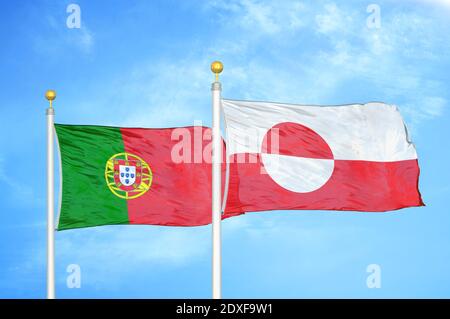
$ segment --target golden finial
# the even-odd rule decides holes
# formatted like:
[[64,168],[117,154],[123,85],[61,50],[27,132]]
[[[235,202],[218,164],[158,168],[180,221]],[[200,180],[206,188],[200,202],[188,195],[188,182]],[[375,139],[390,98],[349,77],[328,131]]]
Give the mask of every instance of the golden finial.
[[215,81],[218,82],[219,80],[219,75],[223,70],[223,64],[219,61],[213,61],[211,65],[211,70],[215,75]]
[[52,103],[54,99],[55,101],[56,95],[56,91],[54,90],[47,90],[45,94],[46,99],[50,102],[50,108],[52,108]]

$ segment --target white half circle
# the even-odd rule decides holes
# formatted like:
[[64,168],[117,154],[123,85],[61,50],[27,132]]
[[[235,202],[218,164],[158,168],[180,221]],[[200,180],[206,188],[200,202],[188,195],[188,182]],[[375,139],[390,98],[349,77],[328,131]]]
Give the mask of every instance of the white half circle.
[[318,159],[263,153],[261,155],[262,162],[267,173],[273,180],[282,187],[290,191],[300,193],[307,193],[316,190],[322,186],[328,181],[332,174],[334,169],[334,160],[330,159]]

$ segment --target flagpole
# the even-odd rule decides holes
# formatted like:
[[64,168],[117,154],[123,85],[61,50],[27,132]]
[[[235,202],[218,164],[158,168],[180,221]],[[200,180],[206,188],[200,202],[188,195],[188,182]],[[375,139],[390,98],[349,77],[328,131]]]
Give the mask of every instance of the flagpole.
[[56,97],[56,92],[53,90],[48,90],[45,94],[46,99],[49,101],[49,106],[46,111],[47,123],[47,299],[55,299],[55,278],[54,263],[55,265],[54,256],[54,182],[54,116],[55,113],[52,104]]
[[216,61],[211,64],[211,70],[215,75],[215,82],[212,83],[212,112],[213,116],[212,127],[212,184],[212,299],[221,299],[221,221],[222,213],[221,208],[222,204],[221,199],[221,172],[222,150],[220,127],[220,120],[221,88],[221,84],[219,81],[219,75],[223,69],[222,62]]

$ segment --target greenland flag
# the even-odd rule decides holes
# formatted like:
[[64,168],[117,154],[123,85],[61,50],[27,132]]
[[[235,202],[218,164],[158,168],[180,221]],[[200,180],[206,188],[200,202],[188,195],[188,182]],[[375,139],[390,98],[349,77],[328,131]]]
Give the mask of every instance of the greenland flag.
[[379,212],[424,205],[418,187],[419,169],[415,147],[409,139],[406,127],[396,106],[380,103],[373,103],[336,106],[311,106],[258,102],[223,100],[222,105],[226,124],[228,171],[228,191],[225,203],[225,217],[249,211],[280,210],[339,210]]

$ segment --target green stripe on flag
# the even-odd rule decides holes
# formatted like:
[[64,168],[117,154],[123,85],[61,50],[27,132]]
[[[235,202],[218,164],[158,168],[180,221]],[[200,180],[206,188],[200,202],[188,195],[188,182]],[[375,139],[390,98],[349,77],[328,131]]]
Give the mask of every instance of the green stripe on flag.
[[55,124],[59,144],[62,167],[62,195],[61,210],[57,229],[61,230],[111,224],[129,224],[127,201],[114,195],[107,186],[105,179],[105,167],[109,158],[115,154],[124,152],[124,146],[121,133],[119,128],[94,126],[65,125]]

